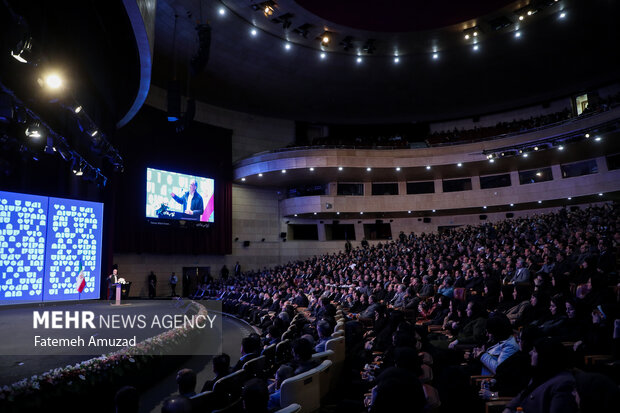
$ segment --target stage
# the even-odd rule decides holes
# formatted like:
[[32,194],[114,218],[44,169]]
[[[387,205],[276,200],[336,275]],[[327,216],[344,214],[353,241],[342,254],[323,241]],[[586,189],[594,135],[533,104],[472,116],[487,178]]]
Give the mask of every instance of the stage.
[[[77,311],[87,309],[94,309],[102,313],[147,314],[156,312],[163,305],[179,305],[171,300],[133,300],[129,305],[113,306],[108,301],[95,301],[72,303],[20,306],[9,308],[0,308],[0,331],[6,344],[3,353],[0,357],[0,386],[8,385],[22,379],[43,373],[56,368],[71,366],[101,355],[101,353],[77,355],[73,354],[55,355],[42,355],[34,353],[27,355],[19,355],[19,348],[15,348],[21,340],[17,339],[20,334],[24,334],[24,326],[31,326],[33,322],[33,310],[72,311]],[[229,354],[233,360],[238,359],[241,338],[252,331],[251,327],[232,317],[221,315],[221,330],[223,350]],[[139,342],[152,336],[153,330],[132,330]],[[212,356],[195,356],[195,360],[199,360],[202,365],[209,362]],[[106,332],[95,332],[94,335],[105,336]],[[59,337],[64,332],[58,332]],[[190,300],[184,300],[185,304]]]

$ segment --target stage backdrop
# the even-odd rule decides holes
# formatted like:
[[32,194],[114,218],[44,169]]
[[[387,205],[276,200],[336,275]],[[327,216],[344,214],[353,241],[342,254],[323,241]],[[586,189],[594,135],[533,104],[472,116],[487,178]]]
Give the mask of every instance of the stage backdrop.
[[[115,178],[113,203],[114,217],[113,251],[121,253],[230,254],[232,250],[232,131],[192,121],[182,132],[175,131],[175,124],[167,121],[166,113],[145,105],[127,126],[118,131],[115,142],[125,160],[125,171]],[[199,177],[214,179],[213,199],[214,221],[208,229],[187,225],[183,227],[150,224],[145,216],[147,193],[147,167]]]

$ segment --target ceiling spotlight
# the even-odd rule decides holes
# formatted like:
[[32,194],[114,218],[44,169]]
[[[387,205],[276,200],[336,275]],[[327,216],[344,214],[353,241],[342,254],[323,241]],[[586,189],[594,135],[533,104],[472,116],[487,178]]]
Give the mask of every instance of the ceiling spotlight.
[[595,136],[595,141],[599,142],[600,141],[603,139],[599,136],[597,136],[596,138]]
[[464,36],[465,40],[469,40],[470,39],[470,35],[468,34],[467,34]]
[[343,170],[343,167],[338,167],[338,170],[341,171]]
[[324,52],[323,52],[320,54],[320,58],[323,59],[327,58],[326,57],[326,53]]
[[489,161],[490,163],[494,163],[495,161],[495,160],[491,158]]
[[537,147],[536,145],[534,148],[535,151],[538,151],[539,149],[538,145]]
[[82,166],[80,166],[78,170],[75,172],[76,176],[83,176],[84,172]]
[[397,170],[395,171],[399,171],[402,169],[399,167],[394,168]]
[[258,33],[256,29],[254,27],[250,32],[252,36],[257,36]]
[[439,56],[438,53],[433,53],[432,58],[436,60],[436,58],[437,60]]
[[340,215],[340,212],[335,213],[338,215]]
[[410,210],[409,209],[408,214],[411,214],[412,211]]
[[462,167],[462,163],[458,162],[460,163],[457,163],[457,167]]
[[528,154],[527,153],[523,153],[523,157],[526,158],[528,157]]
[[310,167],[309,169],[310,171],[314,171],[314,167]]
[[42,137],[44,133],[42,128],[41,128],[39,123],[34,123],[27,127],[25,131],[25,135],[30,138],[37,139]]
[[520,38],[521,37],[521,33],[520,31],[516,31],[514,36],[517,38]]
[[358,64],[362,63],[362,57],[357,57],[356,61]]
[[370,169],[372,168],[368,167],[367,166],[366,171],[370,172],[372,170]]
[[514,203],[511,203],[510,206],[513,207],[514,207]]
[[247,179],[244,177],[240,179],[242,180],[240,181],[244,181]]
[[585,136],[585,138],[590,138],[590,134],[588,133],[586,133]]
[[430,170],[431,168],[430,164],[429,166],[428,164],[426,167],[426,170]]
[[225,15],[226,11],[224,7],[220,7],[218,11],[219,15],[221,15],[221,16]]
[[295,214],[294,213],[294,217],[297,217],[299,215]]
[[434,209],[431,211],[434,213],[437,211]]
[[540,172],[536,172],[536,176],[541,177],[542,175],[542,173]]
[[567,200],[572,200],[572,197],[568,197]]
[[560,19],[562,19],[566,17],[566,13],[565,12],[561,12],[559,16]]
[[287,42],[288,43],[285,43],[284,47],[286,50],[290,50],[291,48],[291,44]]
[[598,196],[603,196],[603,193],[598,193]]
[[531,16],[533,13],[530,9],[527,13],[528,16]]
[[328,44],[330,40],[329,36],[325,35],[324,37],[323,35],[322,42],[324,44]]
[[479,49],[479,47],[476,43],[473,47],[474,52],[475,51],[478,51]]
[[313,215],[317,215],[316,211],[315,213],[314,211]]
[[261,173],[259,173],[258,176],[261,177],[264,175]]
[[360,211],[360,215],[363,215],[364,214],[363,210],[361,213]]
[[93,130],[90,134],[91,137],[95,137],[98,133],[98,130]]
[[487,209],[487,206],[483,206],[483,209]]
[[524,16],[522,15],[520,15],[519,18],[520,21],[523,21],[524,20]]
[[281,172],[282,173],[286,173],[286,169],[282,169]]
[[400,60],[399,57],[394,57],[394,63],[397,63],[395,64],[399,63]]
[[263,14],[267,17],[268,17],[274,14],[274,9],[272,5],[270,4],[266,4],[263,10]]
[[50,74],[45,77],[45,83],[47,87],[54,90],[58,89],[62,86],[63,82],[61,77],[57,74],[53,73],[54,74]]
[[478,32],[476,31],[474,31],[473,34],[474,37],[477,37],[478,36]]
[[563,145],[559,145],[558,148],[558,150],[562,151],[563,149],[564,151],[564,146]]
[[77,114],[81,112],[83,108],[81,107],[83,106],[77,106],[77,108],[76,106],[74,110],[73,110],[75,114]]

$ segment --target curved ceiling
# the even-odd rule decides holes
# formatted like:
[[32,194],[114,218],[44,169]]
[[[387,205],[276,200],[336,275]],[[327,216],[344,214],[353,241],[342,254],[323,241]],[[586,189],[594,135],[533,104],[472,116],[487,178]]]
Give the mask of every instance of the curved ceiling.
[[[487,11],[471,5],[495,4],[491,13],[438,29],[401,33],[362,30],[333,22],[301,7],[302,1],[278,0],[271,15],[265,15],[260,1],[232,0],[205,3],[201,10],[193,0],[159,0],[157,10],[153,82],[164,89],[173,78],[179,79],[185,93],[211,104],[235,110],[267,116],[315,122],[348,123],[385,123],[440,120],[490,113],[555,99],[618,79],[620,72],[620,25],[616,25],[616,16],[620,15],[620,2],[563,0],[535,2],[540,6],[520,20],[529,2],[523,1],[501,6],[506,2],[441,2],[437,4],[459,3],[459,10]],[[197,50],[196,22],[207,22],[211,25],[210,57],[206,69],[195,76],[189,76],[188,63]],[[432,21],[435,26],[453,20],[447,12]],[[321,45],[321,34],[327,31],[332,38],[328,45]],[[399,23],[400,17],[392,16],[392,22]],[[348,37],[352,47],[345,48]],[[351,9],[351,16],[357,12],[357,7]],[[373,47],[367,48],[370,39]]]
[[455,0],[383,0],[379,2],[372,0],[294,0],[302,7],[322,18],[340,25],[368,31],[385,32],[407,32],[437,29],[470,20],[497,10],[515,1],[513,0],[489,0],[482,2]]

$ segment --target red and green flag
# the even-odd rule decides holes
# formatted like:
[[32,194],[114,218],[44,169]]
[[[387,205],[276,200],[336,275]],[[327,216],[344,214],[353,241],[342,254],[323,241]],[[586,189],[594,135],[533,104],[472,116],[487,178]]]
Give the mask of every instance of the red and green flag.
[[77,279],[76,288],[78,293],[82,293],[84,289],[86,284],[84,275],[84,271],[82,263],[80,260],[79,265],[79,269]]

